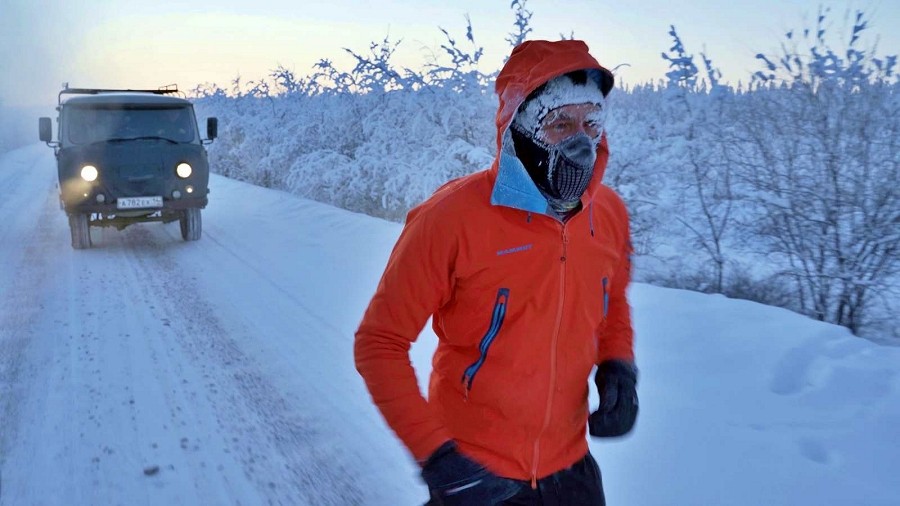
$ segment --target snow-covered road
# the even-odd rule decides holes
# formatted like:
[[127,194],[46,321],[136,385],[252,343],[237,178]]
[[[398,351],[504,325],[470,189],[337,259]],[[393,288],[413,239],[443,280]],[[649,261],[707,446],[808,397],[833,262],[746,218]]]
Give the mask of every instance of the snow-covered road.
[[[66,218],[57,205],[52,151],[37,144],[0,157],[0,506],[111,505],[340,505],[413,506],[427,499],[415,465],[374,408],[352,363],[352,336],[400,229],[399,225],[214,176],[201,241],[183,243],[176,223],[136,225],[124,231],[93,229],[93,250],[72,250]],[[743,505],[836,505],[895,506],[900,492],[900,348],[878,346],[837,328],[776,308],[721,297],[635,284],[630,292],[635,314],[641,412],[634,434],[618,441],[590,441],[601,466],[609,504],[642,506]],[[435,336],[427,329],[411,353],[421,381],[427,374]]]
[[[141,224],[120,232],[113,229],[93,229],[94,250],[76,251],[69,246],[67,222],[55,199],[55,160],[45,146],[16,151],[0,170],[0,217],[0,360],[0,412],[3,504],[356,504],[385,503],[398,493],[379,484],[377,492],[358,471],[358,435],[381,421],[354,412],[363,388],[352,366],[352,332],[362,300],[354,304],[355,318],[328,321],[317,315],[340,315],[344,288],[330,284],[331,249],[314,230],[283,229],[277,212],[307,213],[303,202],[277,209],[257,207],[252,194],[229,191],[230,181],[215,179],[201,242],[182,243],[177,225]],[[276,242],[289,236],[295,246],[299,235],[303,258],[283,258],[260,238]],[[383,450],[402,466],[407,460],[398,448]]]

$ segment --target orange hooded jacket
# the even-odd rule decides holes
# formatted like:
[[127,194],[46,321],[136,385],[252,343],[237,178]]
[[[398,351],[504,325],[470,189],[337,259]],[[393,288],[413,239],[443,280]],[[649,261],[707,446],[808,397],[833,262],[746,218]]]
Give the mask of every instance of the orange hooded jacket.
[[[582,199],[582,210],[562,224],[548,209],[548,205],[511,148],[507,130],[516,111],[529,93],[550,79],[577,69],[597,69],[591,74],[602,78],[604,92],[612,86],[612,75],[591,57],[583,41],[528,41],[517,47],[495,81],[501,105],[496,118],[498,154],[491,168],[448,183],[411,212],[355,337],[355,361],[375,402],[392,429],[420,462],[450,438],[457,442],[459,450],[498,475],[521,480],[537,480],[572,465],[587,453],[588,381],[593,365],[608,359],[633,360],[632,329],[626,291],[630,275],[630,247],[627,210],[620,198],[601,182],[609,154],[605,137],[599,147],[593,178]],[[439,342],[435,353],[427,401],[421,394],[407,353],[430,316]]]

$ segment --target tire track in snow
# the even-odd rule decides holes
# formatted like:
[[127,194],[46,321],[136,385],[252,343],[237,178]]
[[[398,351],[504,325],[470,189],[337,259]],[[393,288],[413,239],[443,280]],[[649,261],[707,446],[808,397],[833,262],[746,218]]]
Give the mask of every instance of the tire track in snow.
[[224,252],[228,254],[254,273],[259,279],[267,283],[281,295],[292,302],[295,306],[303,312],[307,318],[316,322],[324,329],[339,335],[342,331],[330,322],[322,318],[308,307],[305,303],[300,300],[292,293],[270,278],[243,256],[231,249],[227,247],[213,234],[209,231],[205,231],[204,236],[215,244]]
[[352,470],[343,468],[333,456],[334,449],[321,444],[323,434],[328,428],[287,401],[259,371],[264,370],[243,352],[236,341],[251,342],[256,338],[245,328],[226,328],[191,280],[167,251],[171,245],[152,237],[149,230],[136,228],[128,237],[129,246],[141,252],[136,263],[145,291],[145,300],[158,300],[158,317],[169,321],[179,345],[211,381],[213,388],[206,392],[218,415],[217,424],[233,439],[227,442],[239,456],[246,476],[273,504],[364,505],[364,494],[357,487]]
[[[0,181],[12,196],[0,203],[11,227],[0,227],[0,260],[9,269],[0,269],[0,322],[16,329],[20,347],[0,346],[3,385],[13,385],[17,394],[0,397],[3,454],[15,443],[13,486],[2,500],[95,504],[168,503],[357,505],[367,503],[351,459],[327,424],[306,409],[305,396],[317,393],[315,385],[279,391],[262,367],[243,352],[260,337],[253,330],[253,316],[237,312],[236,318],[221,319],[177,259],[179,248],[193,248],[207,260],[225,260],[244,277],[260,281],[260,293],[283,301],[317,336],[340,332],[262,270],[249,248],[235,248],[229,235],[197,243],[183,244],[170,226],[138,225],[125,231],[94,230],[96,249],[72,252],[63,213],[58,208],[50,153],[41,151],[39,156],[21,155]],[[139,470],[156,456],[162,469],[156,477],[146,478]],[[49,409],[50,418],[42,419],[41,409]],[[21,400],[27,401],[25,412],[18,409]],[[53,479],[41,486],[41,475]],[[5,410],[3,400],[17,410]],[[41,302],[49,304],[41,315]],[[174,446],[167,454],[161,447]]]

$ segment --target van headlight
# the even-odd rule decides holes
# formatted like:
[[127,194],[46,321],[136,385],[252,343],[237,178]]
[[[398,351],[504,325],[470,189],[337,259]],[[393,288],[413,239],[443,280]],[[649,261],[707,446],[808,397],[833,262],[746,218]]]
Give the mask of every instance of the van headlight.
[[92,182],[96,180],[99,175],[99,170],[94,166],[90,165],[86,165],[81,168],[80,174],[83,179],[88,182]]
[[188,163],[182,162],[177,165],[176,170],[176,174],[181,178],[185,179],[191,176],[192,172],[192,167]]

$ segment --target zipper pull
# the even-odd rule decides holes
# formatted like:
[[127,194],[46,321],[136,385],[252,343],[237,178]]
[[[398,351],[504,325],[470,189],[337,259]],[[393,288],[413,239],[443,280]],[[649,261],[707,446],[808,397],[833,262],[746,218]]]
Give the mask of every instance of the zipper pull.
[[470,387],[468,368],[462,376],[461,381],[464,387],[464,402],[468,403],[469,399],[469,394],[471,386]]

